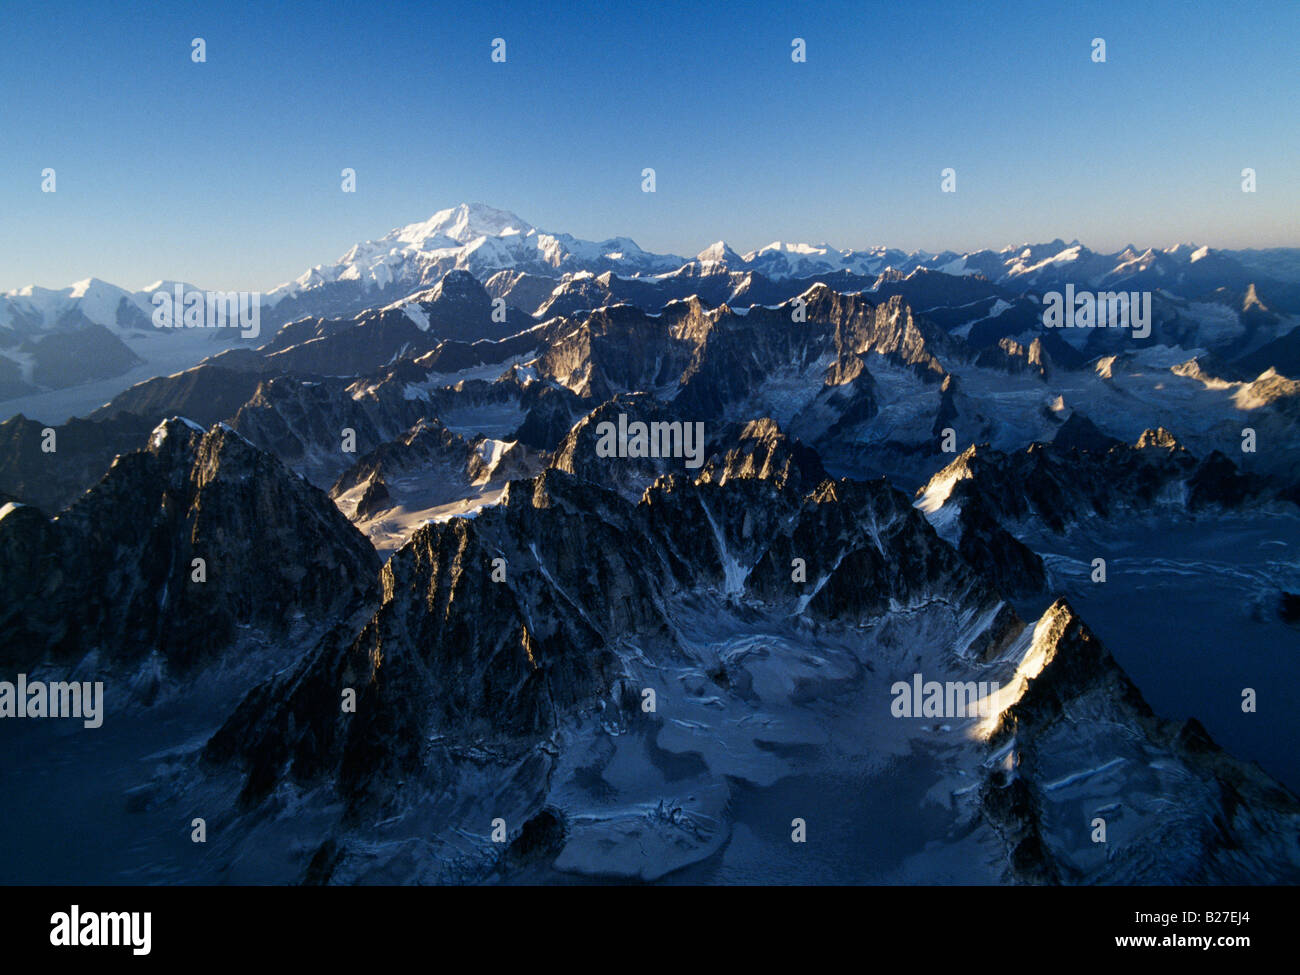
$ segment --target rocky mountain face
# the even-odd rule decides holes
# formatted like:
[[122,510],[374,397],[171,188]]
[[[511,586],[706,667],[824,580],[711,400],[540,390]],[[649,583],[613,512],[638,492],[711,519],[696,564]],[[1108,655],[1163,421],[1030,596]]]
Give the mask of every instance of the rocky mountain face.
[[528,273],[523,271],[501,270],[493,274],[482,283],[491,298],[502,298],[510,305],[521,309],[536,316],[542,306],[557,287],[556,279],[548,276]]
[[1103,433],[1087,419],[1075,413],[1059,430],[1057,439],[1048,444],[1035,443],[1023,452],[1008,455],[983,445],[969,447],[918,491],[916,505],[971,564],[981,567],[1007,594],[1020,595],[1041,592],[1047,582],[1041,559],[1013,535],[1029,524],[1058,533],[1089,518],[1109,521],[1163,510],[1191,514],[1217,511],[1294,509],[1300,500],[1296,485],[1244,472],[1221,452],[1197,461],[1166,429],[1146,430],[1134,445],[1121,444]]
[[[400,437],[423,420],[437,417],[450,430],[472,441],[481,437],[520,442],[533,450],[552,450],[581,412],[577,397],[564,388],[534,382],[509,370],[495,381],[465,379],[445,386],[451,376],[433,371],[439,361],[427,358],[353,381],[330,379],[316,381],[281,378],[264,381],[231,421],[232,427],[322,488],[327,488],[360,456]],[[344,444],[347,429],[356,434],[354,443]],[[498,367],[490,365],[487,372],[495,373]]]
[[[974,876],[1019,883],[1131,882],[1151,875],[1207,884],[1297,875],[1300,802],[1261,772],[1224,754],[1195,722],[1162,722],[1071,607],[1059,599],[1033,625],[1025,625],[972,565],[946,545],[888,484],[825,480],[806,492],[777,477],[737,477],[718,483],[666,475],[635,502],[553,469],[536,479],[512,482],[501,503],[475,517],[422,527],[383,568],[383,604],[353,637],[332,633],[296,667],[257,688],[203,750],[205,775],[236,767],[243,783],[237,814],[253,831],[291,829],[275,811],[287,795],[344,809],[303,875],[312,882],[388,878],[490,880],[562,874],[650,879],[717,859],[745,806],[735,782],[768,783],[827,759],[921,748],[938,763],[917,787],[944,794],[952,825],[930,843],[978,842]],[[890,716],[889,682],[918,670],[963,681],[994,681],[978,714],[935,722]],[[485,835],[494,812],[508,825],[510,842],[496,853]],[[1111,832],[1103,846],[1089,838],[1100,816]],[[473,781],[479,798],[454,802],[437,797],[461,793]],[[752,440],[772,440],[775,431],[765,422],[750,431]],[[343,688],[356,692],[356,711],[339,708]],[[378,843],[366,823],[388,823]],[[806,657],[791,639],[815,646]],[[806,577],[790,571],[806,557]]]
[[3,658],[9,665],[74,664],[93,653],[104,667],[132,667],[151,657],[160,658],[167,670],[180,675],[208,661],[234,640],[240,627],[255,627],[273,638],[286,636],[294,618],[327,619],[345,615],[372,594],[379,563],[372,549],[325,496],[226,427],[203,428],[175,418],[156,427],[144,448],[118,456],[99,483],[52,521],[30,507],[10,511],[0,523],[0,548],[7,558],[0,570],[6,589]]
[[[630,423],[675,425],[684,438],[686,432],[684,421],[649,394],[627,394],[611,398],[574,424],[551,457],[549,466],[620,494],[633,503],[661,476],[670,473],[686,473],[688,458],[665,452],[666,456],[603,456],[598,446],[606,430],[613,430],[617,439],[621,415],[624,428]],[[700,443],[701,463],[708,447]],[[627,435],[623,435],[623,450],[626,451]],[[616,438],[615,449],[620,446]]]
[[[803,374],[810,383],[797,393],[806,403],[820,396],[830,398],[835,387],[850,387],[866,372],[864,356],[871,352],[892,364],[909,369],[921,380],[940,384],[946,372],[932,349],[948,347],[942,334],[917,321],[899,297],[877,304],[865,297],[840,294],[819,286],[796,299],[775,308],[754,307],[740,314],[724,305],[712,310],[696,299],[671,304],[654,316],[628,305],[602,309],[583,319],[576,329],[566,324],[537,362],[541,375],[597,402],[627,391],[654,391],[682,415],[705,419],[724,418],[733,407],[743,410],[770,383]],[[847,407],[866,420],[870,406],[850,395]],[[845,389],[835,391],[843,404]]]
[[685,445],[692,434],[678,414],[644,393],[614,397],[575,424],[550,459],[550,466],[618,493],[635,503],[645,490],[666,474],[713,483],[746,478],[768,479],[780,485],[808,490],[828,477],[816,451],[784,433],[771,418],[699,429],[698,449],[694,458],[655,449],[664,456],[603,456],[599,447],[604,423],[616,436],[621,424],[646,424],[661,445],[666,428],[668,443]]
[[421,421],[399,438],[381,445],[361,458],[338,478],[330,492],[333,497],[361,487],[380,488],[386,493],[385,481],[418,471],[438,467],[449,477],[455,477],[459,488],[468,490],[470,458],[475,452],[467,442],[436,422]]
[[[1008,877],[1020,883],[1139,883],[1151,875],[1186,884],[1253,883],[1296,876],[1300,852],[1300,802],[1254,766],[1228,757],[1193,718],[1182,722],[1160,720],[1101,643],[1065,600],[1057,600],[1037,623],[1010,702],[989,727],[987,742],[996,763],[980,789],[983,814],[1009,847]],[[1104,842],[1089,841],[1101,822],[1111,838]],[[1125,775],[1124,769],[1145,769],[1140,781]],[[1088,775],[1076,774],[1083,763],[1091,767]],[[1144,834],[1141,843],[1130,840],[1136,830]]]
[[[244,437],[272,453],[319,487],[328,487],[353,461],[356,456],[400,435],[424,417],[424,412],[415,401],[355,397],[348,392],[352,384],[344,378],[313,381],[281,377],[261,381],[252,397],[240,407],[230,425]],[[355,443],[344,443],[349,430],[354,432]]]
[[529,314],[504,304],[494,319],[493,298],[478,280],[465,271],[452,271],[430,288],[400,295],[403,300],[353,316],[303,318],[284,324],[260,350],[276,371],[341,375],[364,374],[399,359],[412,358],[434,350],[442,341],[467,342],[500,339],[526,330],[536,323]]
[[1035,339],[1026,347],[1010,338],[1002,338],[996,346],[982,349],[975,359],[975,364],[987,368],[1004,370],[1011,373],[1019,373],[1030,372],[1046,379],[1050,369],[1050,358],[1044,348],[1044,344],[1041,339]]
[[481,436],[468,441],[435,421],[422,420],[396,440],[387,442],[360,458],[337,479],[329,493],[339,507],[355,522],[378,518],[398,508],[408,511],[435,510],[460,501],[485,497],[511,480],[527,478],[541,466],[541,458],[518,441],[501,441]]
[[[208,760],[236,761],[246,769],[245,798],[263,794],[281,774],[302,782],[331,769],[353,809],[393,805],[392,783],[428,774],[430,737],[520,744],[549,733],[576,711],[623,699],[617,684],[638,644],[674,659],[692,651],[672,607],[699,590],[815,620],[871,620],[898,604],[918,604],[942,589],[996,610],[997,598],[932,532],[901,494],[884,485],[825,481],[807,496],[767,479],[739,479],[720,485],[667,477],[635,503],[554,469],[535,479],[511,483],[500,504],[471,518],[420,528],[382,569],[383,605],[349,645],[329,641],[297,670],[259,689],[206,748]],[[356,718],[333,714],[340,680],[358,690]],[[790,566],[798,552],[808,561],[807,581],[792,584]],[[972,633],[976,643],[996,641],[998,633]]]
[[1161,428],[1145,431],[1135,444],[1114,446],[1104,450],[1078,448],[1059,443],[1033,444],[1023,452],[1009,456],[982,445],[968,448],[917,493],[921,503],[930,513],[980,507],[1010,521],[1030,520],[1059,532],[1075,521],[1089,517],[1109,518],[1124,511],[1167,505],[1194,512],[1212,507],[1235,508],[1247,503],[1293,503],[1294,487],[1241,471],[1229,458],[1218,452],[1197,461],[1168,430]]
[[786,436],[772,418],[764,418],[741,424],[739,430],[727,430],[720,439],[723,444],[735,444],[719,456],[714,455],[700,472],[699,479],[703,482],[723,484],[730,480],[752,478],[770,481],[782,488],[789,487],[796,490],[810,490],[828,477],[816,452],[799,441]]

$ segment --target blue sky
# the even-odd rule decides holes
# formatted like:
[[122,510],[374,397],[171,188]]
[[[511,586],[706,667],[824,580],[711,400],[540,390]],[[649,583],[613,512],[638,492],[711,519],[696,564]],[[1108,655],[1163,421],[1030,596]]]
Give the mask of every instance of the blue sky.
[[[263,3],[7,4],[0,7],[0,132],[0,290],[32,283],[58,288],[91,274],[130,288],[168,277],[211,288],[265,290],[366,240],[465,200],[512,210],[541,228],[591,238],[627,234],[647,249],[692,254],[721,236],[742,252],[775,239],[962,250],[1063,237],[1100,249],[1190,241],[1228,247],[1300,245],[1300,2],[1089,3],[765,2],[719,4]],[[1092,63],[1089,42],[1098,35],[1107,41],[1107,64]],[[649,165],[657,171],[657,193],[641,193],[640,172]],[[1240,171],[1257,169],[1258,193],[1241,193]],[[957,170],[957,193],[940,194],[940,171]],[[357,170],[357,193],[340,192],[342,168]],[[44,167],[57,170],[57,193],[39,192]],[[807,40],[807,63],[790,61],[793,37]],[[190,61],[190,40],[207,41],[207,63]],[[492,64],[489,44],[506,39],[507,63]]]

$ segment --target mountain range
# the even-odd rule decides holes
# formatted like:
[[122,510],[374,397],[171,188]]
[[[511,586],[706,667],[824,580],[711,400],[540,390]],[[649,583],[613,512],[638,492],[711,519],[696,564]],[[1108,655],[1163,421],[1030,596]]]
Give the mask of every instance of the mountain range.
[[[777,241],[742,255],[720,240],[691,257],[646,252],[625,236],[595,242],[540,230],[514,214],[481,204],[461,204],[352,247],[335,262],[314,266],[295,279],[270,288],[262,297],[264,312],[280,323],[299,317],[349,314],[433,287],[451,270],[465,270],[486,283],[496,272],[550,278],[559,283],[610,273],[615,278],[654,279],[704,277],[729,272],[777,280],[844,274],[872,279],[889,270],[905,276],[920,268],[952,275],[976,275],[1020,290],[1049,287],[1067,281],[1108,289],[1158,287],[1195,297],[1222,287],[1242,291],[1252,282],[1300,286],[1300,247],[1234,251],[1182,243],[1164,249],[1127,247],[1115,253],[1093,252],[1077,241],[1053,241],[965,253],[906,251],[882,246],[859,250]],[[135,292],[91,277],[59,290],[31,286],[0,294],[0,327],[20,335],[93,323],[117,330],[150,328],[151,295],[180,286],[185,290],[208,290],[196,285],[160,279]],[[1289,300],[1300,293],[1288,288]]]
[[[153,328],[148,295],[89,281],[62,292],[9,292],[0,309],[0,387],[11,408],[0,429],[0,662],[33,678],[105,681],[107,716],[94,738],[8,721],[0,789],[17,811],[0,840],[0,879],[90,882],[409,883],[508,882],[1293,883],[1300,878],[1300,773],[1287,701],[1300,696],[1300,435],[1300,249],[1259,252],[1186,247],[1102,255],[1065,241],[961,255],[777,244],[742,255],[720,241],[690,259],[540,231],[506,211],[464,204],[365,244],[264,295],[262,335]],[[1063,286],[1152,292],[1151,331],[1045,328],[1044,293]],[[896,713],[896,688],[914,681],[979,688],[979,711]],[[649,429],[655,449],[602,450],[608,430]],[[92,802],[99,811],[71,840],[58,816]],[[671,446],[685,428],[702,431],[698,464]],[[184,839],[195,815],[209,824],[206,845]],[[77,776],[98,769],[93,795]]]

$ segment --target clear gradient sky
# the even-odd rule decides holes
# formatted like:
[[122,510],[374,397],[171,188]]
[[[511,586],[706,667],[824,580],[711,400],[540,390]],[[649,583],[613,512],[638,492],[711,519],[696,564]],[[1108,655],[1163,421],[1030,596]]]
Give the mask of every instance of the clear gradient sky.
[[[1076,237],[1097,250],[1191,241],[1226,247],[1300,246],[1300,2],[1074,2],[698,3],[257,3],[6,3],[0,6],[0,291],[32,283],[58,288],[92,275],[132,289],[163,277],[211,288],[263,291],[390,229],[467,200],[509,209],[542,228],[589,238],[628,235],[649,250],[693,254],[721,236],[742,252],[776,239],[943,250]],[[939,193],[940,170],[956,168],[958,193]],[[507,63],[492,64],[489,44],[498,35],[507,41]],[[1241,193],[1240,171],[1257,169],[1258,193]],[[1094,36],[1107,39],[1107,64],[1089,59]],[[340,192],[342,168],[357,170],[357,193]],[[39,192],[44,167],[57,170],[57,193]],[[791,38],[807,41],[807,64],[791,62]],[[657,193],[641,193],[640,172],[657,170]],[[192,63],[190,41],[207,40],[207,63]]]

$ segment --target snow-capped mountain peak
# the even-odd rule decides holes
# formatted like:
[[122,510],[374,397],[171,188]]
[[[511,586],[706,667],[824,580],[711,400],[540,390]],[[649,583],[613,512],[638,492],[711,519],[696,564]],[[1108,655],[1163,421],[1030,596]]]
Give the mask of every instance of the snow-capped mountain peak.
[[743,261],[739,254],[728,245],[725,241],[720,239],[698,253],[695,259],[701,263],[718,263],[730,265],[740,265]]
[[523,236],[536,229],[511,212],[490,207],[480,203],[462,203],[457,206],[436,212],[429,220],[408,225],[392,231],[385,239],[411,244],[433,243],[436,247],[447,246],[442,242],[448,240],[461,244],[468,244],[483,237]]
[[320,265],[267,294],[267,304],[274,305],[285,299],[297,299],[317,290],[351,284],[360,286],[368,296],[377,290],[394,300],[436,284],[449,270],[466,270],[485,279],[497,270],[510,269],[550,276],[587,270],[599,273],[610,269],[629,275],[669,271],[686,262],[682,257],[647,253],[628,237],[617,237],[599,241],[585,241],[566,234],[546,233],[513,213],[477,203],[464,203],[436,212],[430,219],[396,228],[380,239],[357,244],[333,265]]

